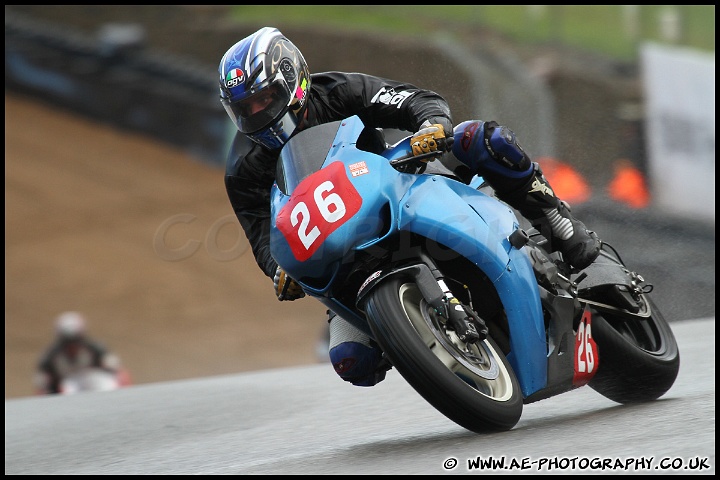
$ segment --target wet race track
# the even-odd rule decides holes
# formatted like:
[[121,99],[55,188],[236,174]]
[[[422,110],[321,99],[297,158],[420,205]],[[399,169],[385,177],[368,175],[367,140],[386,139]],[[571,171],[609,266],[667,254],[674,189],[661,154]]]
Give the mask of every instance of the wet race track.
[[505,473],[658,473],[715,474],[715,319],[680,321],[672,324],[681,352],[680,374],[671,390],[657,401],[634,406],[620,406],[586,387],[526,406],[522,418],[513,431],[479,436],[456,425],[433,409],[393,370],[382,384],[372,388],[356,388],[340,381],[328,364],[138,386],[110,392],[10,400],[5,403],[5,474],[233,474],[388,474]]

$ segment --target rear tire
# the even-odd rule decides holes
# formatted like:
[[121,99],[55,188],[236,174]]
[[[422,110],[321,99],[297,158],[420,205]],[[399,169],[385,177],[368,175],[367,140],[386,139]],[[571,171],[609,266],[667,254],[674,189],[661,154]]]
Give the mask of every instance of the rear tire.
[[366,305],[366,312],[371,330],[395,368],[421,396],[449,419],[469,430],[478,433],[509,430],[515,426],[519,420],[523,409],[523,400],[518,381],[504,354],[490,337],[473,345],[462,342],[452,330],[448,330],[422,296],[415,283],[391,277],[380,284],[369,296]]
[[657,399],[669,390],[677,377],[680,361],[679,351],[675,337],[669,325],[655,304],[647,295],[643,295],[651,315],[645,319],[630,318],[622,315],[605,312],[594,311],[592,327],[593,335],[599,349],[599,369],[588,385],[602,395],[616,402],[623,404],[645,402]]

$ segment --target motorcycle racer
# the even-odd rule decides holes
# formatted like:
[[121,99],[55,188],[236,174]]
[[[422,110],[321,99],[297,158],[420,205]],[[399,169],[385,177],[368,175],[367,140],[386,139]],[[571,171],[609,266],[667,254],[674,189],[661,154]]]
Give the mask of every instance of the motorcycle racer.
[[[306,128],[358,115],[365,125],[372,128],[393,128],[414,133],[411,143],[414,154],[438,151],[437,159],[450,154],[462,163],[455,173],[465,180],[478,173],[492,186],[499,198],[518,210],[544,232],[555,250],[561,252],[565,260],[577,269],[583,269],[592,263],[599,254],[601,243],[597,235],[572,216],[567,205],[556,196],[536,163],[532,161],[520,145],[513,130],[492,121],[466,121],[454,127],[447,100],[435,92],[403,82],[360,73],[328,72],[311,74],[305,59],[297,47],[276,28],[264,27],[230,47],[221,59],[219,67],[220,101],[237,130],[226,164],[225,185],[230,202],[250,244],[257,263],[263,272],[273,280],[277,298],[282,301],[292,301],[306,296],[301,287],[280,268],[270,254],[270,191],[275,179],[275,171],[280,149],[296,133]],[[358,386],[372,386],[385,379],[386,369],[382,365],[382,352],[372,339],[348,322],[329,311],[329,356],[335,370],[342,379]],[[437,149],[449,136],[454,138],[452,152],[444,153]]]
[[34,382],[37,394],[53,394],[62,393],[63,380],[73,375],[90,368],[98,368],[116,374],[122,371],[119,357],[110,351],[106,347],[87,336],[85,316],[78,312],[68,311],[61,314],[56,318],[55,323],[56,338],[43,354],[38,364]]

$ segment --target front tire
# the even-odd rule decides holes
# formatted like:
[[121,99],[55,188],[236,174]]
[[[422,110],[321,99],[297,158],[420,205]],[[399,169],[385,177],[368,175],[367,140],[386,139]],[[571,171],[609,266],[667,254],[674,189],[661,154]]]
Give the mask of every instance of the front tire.
[[598,346],[600,361],[598,371],[588,385],[602,395],[616,402],[624,404],[645,402],[657,399],[670,389],[678,375],[680,359],[678,346],[671,328],[655,304],[647,295],[643,295],[645,302],[650,314],[647,318],[640,319],[625,315],[595,311],[593,317],[593,336]]
[[506,358],[495,342],[489,336],[485,341],[467,345],[459,339],[453,330],[449,330],[422,296],[415,283],[396,278],[390,278],[383,282],[369,295],[366,305],[366,312],[371,330],[395,368],[421,396],[449,419],[469,430],[478,433],[509,430],[515,426],[519,420],[523,409],[523,400],[518,381]]

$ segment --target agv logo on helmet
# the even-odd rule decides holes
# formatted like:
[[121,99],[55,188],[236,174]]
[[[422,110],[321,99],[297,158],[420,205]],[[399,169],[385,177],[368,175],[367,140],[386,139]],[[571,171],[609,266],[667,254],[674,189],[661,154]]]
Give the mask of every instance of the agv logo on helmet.
[[222,58],[219,69],[220,77],[221,103],[240,132],[268,148],[273,149],[281,148],[297,130],[305,115],[311,79],[308,67],[301,53],[294,44],[281,34],[278,29],[271,27],[264,27],[232,46]]
[[225,84],[227,88],[232,88],[237,86],[241,84],[245,81],[245,75],[243,71],[239,68],[235,68],[228,71],[225,80]]

